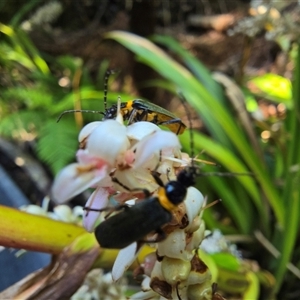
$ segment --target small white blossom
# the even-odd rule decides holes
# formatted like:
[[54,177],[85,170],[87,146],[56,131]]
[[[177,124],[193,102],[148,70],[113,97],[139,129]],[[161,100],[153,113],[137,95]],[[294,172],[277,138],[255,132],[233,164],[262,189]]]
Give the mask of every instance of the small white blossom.
[[222,234],[220,230],[217,229],[213,231],[211,235],[204,239],[202,243],[201,244],[200,248],[204,251],[211,254],[216,253],[224,252],[228,252],[235,256],[239,258],[241,258],[241,254],[237,249],[236,245],[232,244],[231,244],[227,241],[225,236]]
[[88,273],[83,284],[76,292],[71,298],[71,300],[99,300],[103,299],[108,300],[126,300],[125,293],[127,285],[125,278],[122,278],[117,285],[112,279],[111,273],[104,274],[103,269],[94,269]]

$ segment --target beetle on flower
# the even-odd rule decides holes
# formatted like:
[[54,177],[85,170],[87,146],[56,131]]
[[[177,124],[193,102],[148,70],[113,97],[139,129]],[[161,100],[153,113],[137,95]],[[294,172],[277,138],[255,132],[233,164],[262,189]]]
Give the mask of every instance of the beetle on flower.
[[[80,148],[77,153],[77,162],[66,167],[60,172],[55,180],[52,191],[54,199],[60,203],[64,202],[88,188],[96,188],[85,205],[87,210],[83,220],[85,228],[89,231],[93,231],[95,224],[99,217],[100,211],[106,208],[111,194],[121,204],[130,199],[141,201],[145,196],[142,191],[146,190],[151,194],[155,194],[159,187],[158,183],[151,172],[155,171],[164,185],[171,181],[177,181],[177,174],[192,160],[185,154],[181,155],[178,137],[174,133],[161,130],[158,126],[149,122],[138,122],[125,127],[122,117],[119,113],[116,119],[90,123],[83,128],[79,135]],[[204,280],[202,275],[201,282],[192,274],[195,258],[194,250],[198,248],[204,236],[204,225],[200,213],[204,203],[204,199],[201,193],[195,188],[189,185],[185,199],[172,213],[172,222],[162,227],[167,237],[164,241],[158,244],[157,249],[159,257],[163,257],[163,262],[156,261],[153,266],[147,290],[152,296],[175,297],[181,294],[182,300],[191,295],[191,290],[205,289],[205,293],[211,294],[209,270]],[[112,269],[112,276],[115,281],[119,280],[132,263],[140,249],[140,244],[135,241],[120,251]],[[185,270],[178,276],[174,275],[172,270]],[[149,238],[155,241],[155,232],[149,234],[145,239]],[[161,289],[161,285],[165,286],[165,289]],[[145,298],[149,293],[144,293]],[[175,264],[176,268],[171,268]]]
[[[134,198],[133,195],[116,183],[111,180],[111,175],[124,185],[131,189],[146,189],[150,192],[154,192],[158,188],[150,172],[159,164],[158,171],[163,172],[171,179],[174,175],[169,167],[173,162],[174,156],[179,154],[180,144],[177,137],[174,133],[163,131],[156,125],[148,122],[141,122],[135,123],[127,127],[123,124],[122,117],[120,116],[115,120],[108,120],[101,122],[96,122],[90,123],[82,129],[79,135],[79,142],[82,148],[77,151],[77,163],[70,164],[61,171],[56,178],[52,190],[52,196],[59,203],[65,202],[90,187],[94,187],[95,190],[87,201],[86,207],[92,207],[100,209],[107,207],[109,196],[118,192],[116,200],[122,201]],[[88,212],[87,216],[84,220],[84,224],[87,230],[92,231],[95,222],[99,215],[97,212]]]

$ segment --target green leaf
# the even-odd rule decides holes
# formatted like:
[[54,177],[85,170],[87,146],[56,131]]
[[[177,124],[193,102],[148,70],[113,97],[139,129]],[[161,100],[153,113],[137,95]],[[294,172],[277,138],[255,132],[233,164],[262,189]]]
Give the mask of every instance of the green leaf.
[[13,28],[0,23],[0,32],[1,32],[7,36],[9,40],[12,45],[9,50],[6,54],[6,59],[9,60],[13,61],[19,64],[32,71],[38,68],[36,66],[30,57],[26,52],[18,36]]
[[42,0],[33,0],[29,1],[26,1],[24,5],[20,8],[18,10],[14,15],[10,23],[11,23],[12,26],[14,26],[18,25],[21,21],[25,14],[33,10],[34,7],[38,5],[41,1]]
[[212,95],[221,101],[224,101],[224,95],[221,87],[212,77],[209,71],[199,60],[192,56],[190,52],[185,49],[173,38],[169,36],[155,35],[150,39],[155,42],[166,46],[177,55],[181,57],[186,66],[187,66]]
[[45,61],[41,56],[39,52],[25,32],[19,29],[16,32],[20,41],[20,45],[22,45],[24,49],[38,69],[41,73],[46,74],[50,73],[49,67]]
[[287,265],[295,255],[295,246],[299,235],[300,217],[300,194],[299,190],[300,168],[299,170],[300,154],[299,150],[300,144],[300,122],[299,118],[300,108],[300,48],[298,42],[298,49],[297,58],[295,62],[295,66],[293,88],[293,109],[289,111],[285,120],[285,124],[289,134],[286,147],[287,150],[284,157],[285,161],[284,185],[282,195],[282,200],[285,206],[285,210],[286,222],[285,226],[286,230],[277,230],[275,237],[272,242],[281,254],[275,263],[275,272],[276,282],[275,293],[278,292],[286,275],[287,269]]
[[32,71],[36,70],[36,67],[29,58],[22,53],[20,53],[16,51],[9,45],[2,44],[1,47],[1,61],[2,61],[7,65],[9,62],[20,65],[29,70]]
[[290,80],[281,76],[272,73],[268,73],[251,79],[248,83],[248,87],[249,86],[253,85],[260,90],[253,93],[264,96],[267,99],[274,101],[278,103],[283,102],[290,109],[292,105],[292,86]]
[[52,104],[53,100],[53,96],[50,94],[45,92],[42,87],[35,86],[30,88],[24,87],[16,87],[8,88],[7,90],[3,91],[3,98],[7,101],[9,101],[16,100],[20,102],[20,104],[25,104],[27,108],[31,109],[42,108],[46,109]]
[[47,115],[43,112],[25,111],[21,111],[16,113],[11,114],[2,119],[0,123],[0,133],[7,136],[16,138],[17,137],[23,139],[25,133],[31,133],[36,135],[41,127],[44,123]]
[[65,165],[74,159],[76,151],[78,147],[78,138],[77,138],[79,130],[75,126],[74,122],[70,121],[66,121],[63,123],[56,123],[56,120],[50,119],[46,123],[41,130],[39,139],[37,143],[37,149],[39,157],[48,164],[53,172],[56,173],[62,169]]
[[241,264],[238,258],[229,253],[225,253],[221,252],[219,253],[215,253],[210,255],[213,259],[217,265],[217,266],[230,271],[237,272],[240,270],[241,266]]

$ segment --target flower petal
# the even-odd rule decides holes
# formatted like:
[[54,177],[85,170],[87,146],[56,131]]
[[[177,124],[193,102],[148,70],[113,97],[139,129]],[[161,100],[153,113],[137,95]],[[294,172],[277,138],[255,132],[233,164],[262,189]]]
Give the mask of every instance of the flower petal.
[[201,192],[197,189],[193,187],[189,187],[187,191],[187,195],[184,202],[185,203],[187,216],[188,216],[189,224],[186,228],[186,230],[188,230],[190,225],[192,225],[192,223],[195,217],[199,215],[204,202],[204,198]]
[[[109,192],[107,188],[98,187],[92,194],[89,198],[86,204],[87,208],[99,209],[99,210],[104,208],[107,207],[109,195]],[[95,223],[100,215],[101,212],[94,211],[90,211],[87,209],[83,216],[83,225],[86,229],[87,231],[91,232],[95,229],[94,228]]]
[[157,244],[157,252],[159,256],[167,256],[171,258],[174,258],[186,260],[190,260],[193,254],[189,251],[185,251],[186,243],[186,236],[184,230],[180,229],[177,229],[170,233],[165,240]]
[[137,248],[137,244],[138,243],[134,242],[120,251],[114,263],[112,270],[112,277],[114,281],[116,281],[121,278],[126,270],[128,269],[135,259],[138,253]]
[[165,240],[161,241],[158,245],[157,249],[158,251],[158,255],[162,257],[166,255],[166,256],[174,258],[181,258],[183,257],[179,255],[184,251],[186,244],[186,239],[184,231],[180,229],[177,229],[170,233]]
[[63,203],[82,192],[89,187],[97,183],[107,175],[107,166],[104,166],[100,169],[96,169],[89,166],[84,165],[76,163],[73,163],[62,169],[55,179],[54,183],[52,187],[52,196],[54,200],[58,203]]
[[164,279],[161,268],[161,264],[163,264],[159,261],[155,261],[153,269],[151,273],[151,278],[158,278],[158,279],[163,281]]
[[158,294],[152,290],[148,290],[150,291],[140,291],[132,295],[131,295],[130,299],[133,300],[141,300],[156,299],[160,299],[158,298],[157,297]]
[[79,134],[78,139],[78,140],[80,143],[86,139],[92,132],[92,131],[102,123],[104,123],[101,121],[97,121],[89,123],[87,125],[82,128]]
[[[130,190],[135,189],[146,189],[150,192],[152,192],[156,190],[158,186],[153,177],[148,170],[139,168],[139,169],[116,170],[113,177],[117,178],[120,183],[125,186]],[[123,192],[128,192],[128,191],[117,183],[113,183],[116,190]]]
[[200,220],[200,225],[197,230],[193,232],[192,237],[192,238],[188,244],[187,243],[186,250],[193,251],[194,249],[198,249],[205,236],[205,224],[203,220]]
[[163,131],[162,130],[154,133],[145,137],[139,142],[135,145],[136,153],[136,158],[134,163],[134,167],[137,168],[149,160],[155,154],[159,155],[159,152],[165,148],[181,148],[181,146],[177,135],[171,132]]
[[77,161],[81,164],[86,165],[94,165],[95,169],[97,168],[100,169],[105,165],[107,166],[108,163],[103,159],[94,155],[91,155],[88,151],[87,149],[79,149],[76,154]]
[[153,123],[144,121],[140,121],[142,122],[137,122],[132,124],[127,127],[127,135],[130,140],[134,140],[138,141],[147,136],[148,135],[161,130],[158,126]]
[[18,208],[21,210],[31,214],[43,216],[47,216],[47,211],[45,211],[42,207],[35,205],[29,204],[31,205],[24,205]]
[[66,205],[59,205],[55,207],[54,208],[53,210],[55,214],[56,215],[58,220],[65,222],[70,222],[70,223],[75,221],[76,219],[73,215],[73,213],[70,207]]
[[91,134],[88,139],[87,144],[87,148],[90,154],[101,158],[108,162],[110,165],[114,165],[118,157],[121,153],[126,151],[129,147],[129,141],[126,134],[126,127],[118,122],[114,120],[106,120],[96,127]]
[[150,276],[152,272],[157,259],[156,253],[155,252],[151,252],[153,253],[150,253],[144,258],[143,267],[145,275]]

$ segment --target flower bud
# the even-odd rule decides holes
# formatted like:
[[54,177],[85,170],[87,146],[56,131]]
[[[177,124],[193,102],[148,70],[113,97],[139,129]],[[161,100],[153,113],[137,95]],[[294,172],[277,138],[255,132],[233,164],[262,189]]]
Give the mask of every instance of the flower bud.
[[165,279],[169,284],[174,285],[186,280],[188,277],[191,269],[191,265],[189,261],[178,259],[171,258],[167,257],[164,257],[161,267],[162,273]]

